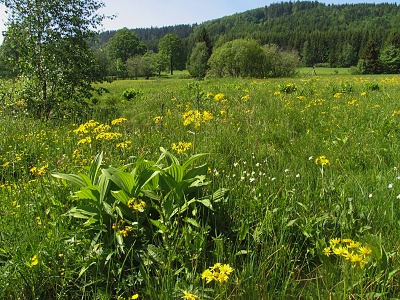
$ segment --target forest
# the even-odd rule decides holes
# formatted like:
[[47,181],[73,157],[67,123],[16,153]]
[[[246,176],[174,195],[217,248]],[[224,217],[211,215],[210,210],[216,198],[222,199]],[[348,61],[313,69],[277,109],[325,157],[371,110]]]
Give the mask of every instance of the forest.
[[[263,8],[259,8],[209,21],[199,24],[170,26],[158,28],[137,28],[133,30],[146,45],[150,49],[156,52],[158,40],[168,33],[177,34],[182,40],[186,54],[190,54],[193,46],[196,32],[203,28],[207,31],[214,47],[239,38],[249,38],[257,40],[262,44],[274,44],[285,50],[296,50],[301,56],[303,64],[307,66],[318,64],[334,67],[345,67],[356,66],[360,59],[367,57],[372,52],[379,53],[392,47],[400,49],[400,8],[396,3],[327,5],[316,1],[299,1],[295,2],[284,2],[272,4]],[[106,42],[116,32],[108,31],[100,34],[101,44]]]

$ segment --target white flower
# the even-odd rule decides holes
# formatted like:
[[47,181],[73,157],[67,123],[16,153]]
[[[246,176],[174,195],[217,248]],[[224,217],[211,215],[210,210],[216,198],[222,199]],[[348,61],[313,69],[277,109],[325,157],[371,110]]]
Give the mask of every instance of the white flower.
[[372,192],[371,194],[368,195],[369,198],[372,198],[373,196]]
[[399,199],[400,199],[400,193],[399,196],[398,194],[396,198]]
[[313,158],[313,156],[311,156],[307,159],[310,160],[314,159]]
[[270,179],[272,180],[270,181],[273,181],[277,179],[274,177]]
[[389,189],[392,189],[393,188],[393,184],[391,182],[388,186]]
[[300,178],[300,174],[296,174],[296,178]]
[[239,166],[238,165],[238,163],[236,162],[232,165],[235,167]]
[[252,176],[249,180],[250,182],[254,182],[255,180],[254,176],[253,178]]
[[256,163],[256,167],[259,167],[260,165],[260,163]]
[[244,181],[245,179],[246,178],[242,176],[241,179],[241,181]]
[[285,169],[284,171],[285,173],[289,172],[289,169]]

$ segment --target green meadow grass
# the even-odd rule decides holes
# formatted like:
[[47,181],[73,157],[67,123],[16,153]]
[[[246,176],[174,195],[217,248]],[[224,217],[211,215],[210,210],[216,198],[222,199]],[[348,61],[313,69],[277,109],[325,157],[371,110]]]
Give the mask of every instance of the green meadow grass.
[[[198,299],[246,299],[397,299],[400,280],[399,237],[400,231],[400,152],[399,145],[400,131],[400,76],[351,76],[340,68],[337,76],[329,76],[333,71],[317,68],[317,75],[286,79],[218,79],[195,82],[178,73],[177,77],[145,80],[124,80],[101,84],[108,92],[96,97],[96,105],[87,120],[55,120],[45,123],[25,117],[23,103],[0,113],[1,138],[0,143],[0,229],[0,299],[181,299]],[[175,232],[154,231],[154,240],[161,235],[162,260],[154,255],[152,263],[138,265],[134,251],[120,252],[118,260],[105,232],[97,237],[79,220],[65,214],[76,205],[70,196],[79,188],[50,175],[56,172],[76,174],[85,173],[96,155],[103,151],[103,163],[117,168],[141,159],[158,160],[161,146],[183,161],[198,153],[208,153],[199,160],[208,165],[208,193],[223,188],[229,190],[228,195],[211,210],[192,211],[192,217],[199,224],[178,226]],[[234,269],[225,282],[206,282],[201,273],[216,263],[228,264]],[[353,248],[345,246],[345,255],[338,250],[345,242],[335,245],[334,238],[351,239],[358,244]],[[140,93],[128,102],[121,94],[131,88]],[[189,147],[177,152],[179,141]],[[77,130],[81,124],[86,124],[86,131]],[[360,246],[369,253],[362,256]]]

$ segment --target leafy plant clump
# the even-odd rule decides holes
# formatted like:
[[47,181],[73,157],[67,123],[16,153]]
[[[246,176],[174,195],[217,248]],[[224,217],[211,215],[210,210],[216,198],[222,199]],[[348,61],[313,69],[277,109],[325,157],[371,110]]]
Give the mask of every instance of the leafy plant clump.
[[214,205],[223,200],[226,190],[222,188],[211,195],[207,189],[209,182],[206,178],[208,168],[206,163],[195,167],[195,162],[206,154],[194,155],[181,164],[175,156],[161,147],[161,155],[156,162],[139,158],[135,165],[126,165],[119,168],[103,165],[103,153],[98,154],[95,158],[88,174],[73,174],[53,173],[54,177],[72,182],[80,188],[71,197],[74,205],[65,215],[81,221],[89,234],[92,250],[86,259],[79,276],[89,276],[90,272],[100,267],[105,276],[97,279],[106,281],[122,296],[127,286],[156,272],[169,276],[177,276],[191,271],[195,258],[200,256],[204,248],[209,227],[207,217],[208,211],[212,211]]
[[134,99],[141,95],[141,92],[139,90],[132,88],[130,88],[123,91],[122,95],[124,98],[125,99],[129,101]]

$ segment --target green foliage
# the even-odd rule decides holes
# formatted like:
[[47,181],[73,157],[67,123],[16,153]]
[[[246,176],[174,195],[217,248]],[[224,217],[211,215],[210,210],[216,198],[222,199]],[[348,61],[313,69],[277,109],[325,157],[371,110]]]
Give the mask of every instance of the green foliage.
[[[316,69],[317,75],[290,79],[247,79],[229,78],[198,81],[177,79],[123,80],[101,84],[110,92],[97,97],[99,104],[113,101],[113,110],[95,111],[85,120],[60,119],[43,122],[25,116],[24,101],[10,102],[8,108],[1,108],[0,171],[0,299],[110,299],[138,297],[142,299],[178,299],[191,292],[201,299],[262,299],[397,298],[400,271],[399,246],[399,163],[400,111],[398,106],[399,76],[350,76],[343,68],[335,75],[331,69]],[[363,269],[360,264],[359,249],[327,256],[324,251],[335,237],[343,239],[351,238],[371,250]],[[218,275],[208,283],[209,275],[227,264],[234,269],[226,282]],[[120,96],[129,88],[142,91],[140,101],[128,102]],[[282,88],[288,83],[297,88],[286,94]],[[369,84],[379,83],[379,91],[369,90]],[[49,175],[55,173],[64,178],[60,180]],[[109,115],[124,112],[113,120]],[[195,153],[212,153],[205,157]]]
[[[110,259],[119,261],[115,269],[107,270],[117,278],[107,278],[111,284],[116,284],[115,289],[122,290],[124,282],[117,282],[126,271],[133,275],[141,270],[139,266],[145,267],[149,273],[160,269],[172,274],[171,268],[180,269],[179,273],[175,272],[175,276],[190,270],[189,260],[200,255],[205,240],[203,235],[207,232],[207,210],[213,210],[213,206],[223,199],[225,191],[221,190],[209,195],[203,190],[211,182],[206,180],[207,165],[194,166],[194,163],[204,155],[200,154],[191,157],[181,164],[176,156],[161,148],[162,154],[156,162],[138,159],[132,170],[128,172],[129,164],[118,169],[102,165],[103,154],[96,155],[88,174],[70,174],[54,173],[53,176],[73,183],[80,188],[71,198],[76,204],[65,215],[81,220],[92,238],[92,247],[101,254],[102,268],[107,269],[107,264]],[[80,276],[92,269],[93,261],[89,260],[82,268]],[[136,270],[132,270],[132,263],[129,259],[135,259],[137,263]],[[195,242],[195,247],[188,246],[185,240]],[[176,249],[185,245],[185,251],[177,253]]]
[[20,96],[27,101],[27,107],[31,113],[44,119],[48,119],[52,114],[62,113],[65,106],[69,109],[73,106],[63,105],[68,101],[84,105],[83,99],[89,97],[92,88],[91,84],[99,79],[97,66],[94,62],[94,58],[87,41],[94,36],[94,31],[101,23],[102,17],[95,12],[104,5],[102,1],[74,1],[60,0],[58,1],[44,1],[32,3],[28,1],[0,1],[6,6],[8,14],[7,29],[5,40],[12,54],[6,60],[11,64],[14,71],[23,82],[23,89],[18,91]]
[[138,90],[134,88],[130,88],[123,91],[122,95],[125,99],[129,101],[134,99],[141,95],[141,92]]
[[300,64],[298,55],[294,52],[287,52],[279,50],[277,46],[270,45],[261,47],[255,40],[250,40],[239,39],[226,43],[219,47],[215,48],[209,60],[210,70],[208,75],[218,77],[230,76],[239,77],[253,77],[257,78],[268,77],[275,77],[292,76],[296,74],[296,70]]
[[116,32],[114,36],[108,41],[106,46],[109,54],[111,58],[115,59],[121,59],[124,64],[130,57],[138,54],[142,55],[146,52],[146,48],[144,44],[139,41],[139,37],[132,31],[125,27]]
[[207,46],[205,42],[200,42],[202,43],[196,43],[195,46],[192,51],[187,68],[191,76],[200,79],[204,78],[207,72],[208,68],[208,64],[207,64],[209,57],[208,50]]
[[158,51],[162,54],[168,58],[170,74],[173,75],[173,70],[180,70],[184,69],[185,62],[184,51],[183,45],[181,39],[175,34],[167,34],[161,38],[158,44]]

